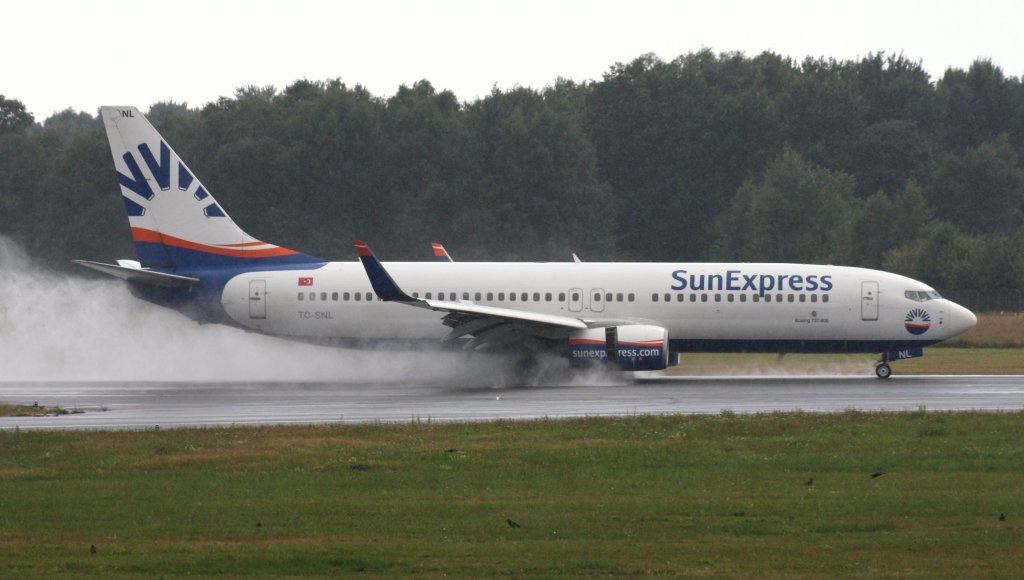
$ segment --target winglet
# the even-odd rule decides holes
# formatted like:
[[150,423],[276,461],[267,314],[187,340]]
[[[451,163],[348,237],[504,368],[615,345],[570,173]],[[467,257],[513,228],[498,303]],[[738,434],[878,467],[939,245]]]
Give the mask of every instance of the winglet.
[[436,260],[442,262],[454,262],[450,256],[442,244],[437,242],[432,242],[431,244]]
[[416,300],[400,289],[380,262],[364,242],[359,239],[354,242],[357,254],[364,267],[374,291],[382,301],[417,302]]

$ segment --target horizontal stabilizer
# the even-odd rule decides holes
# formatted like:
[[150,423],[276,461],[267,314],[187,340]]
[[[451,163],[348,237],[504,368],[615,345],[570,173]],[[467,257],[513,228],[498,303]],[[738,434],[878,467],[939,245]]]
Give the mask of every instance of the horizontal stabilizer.
[[83,266],[123,280],[168,288],[188,288],[200,282],[198,278],[158,272],[144,269],[102,263],[83,260],[73,260],[73,262]]

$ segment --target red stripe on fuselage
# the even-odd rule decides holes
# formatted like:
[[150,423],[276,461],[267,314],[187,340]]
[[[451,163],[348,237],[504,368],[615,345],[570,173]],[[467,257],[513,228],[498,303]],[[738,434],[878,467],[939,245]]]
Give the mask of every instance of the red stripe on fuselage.
[[[199,251],[213,254],[244,258],[258,258],[283,256],[297,254],[298,252],[286,248],[276,247],[258,250],[251,250],[235,249],[201,244],[167,235],[151,230],[143,228],[132,228],[133,239],[137,242],[144,242],[159,243],[169,246]],[[265,245],[264,241],[246,245]]]

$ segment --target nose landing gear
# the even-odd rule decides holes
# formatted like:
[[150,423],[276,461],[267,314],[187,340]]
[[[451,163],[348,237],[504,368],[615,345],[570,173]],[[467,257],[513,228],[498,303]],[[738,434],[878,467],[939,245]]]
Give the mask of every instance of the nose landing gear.
[[892,372],[889,362],[893,361],[919,357],[923,356],[923,348],[911,348],[911,349],[887,352],[882,353],[880,360],[875,363],[875,373],[878,378],[882,379],[886,379],[890,377]]

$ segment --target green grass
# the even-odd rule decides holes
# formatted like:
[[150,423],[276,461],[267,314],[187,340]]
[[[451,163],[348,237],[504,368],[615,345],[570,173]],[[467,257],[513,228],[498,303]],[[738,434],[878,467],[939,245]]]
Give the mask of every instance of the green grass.
[[[120,433],[0,432],[0,577],[100,576],[104,577],[341,575],[345,574],[453,576],[631,576],[664,575],[812,577],[841,575],[1011,577],[1024,568],[1024,493],[1024,413],[841,413],[648,417],[559,421],[213,429]],[[868,474],[881,468],[888,474],[873,480]],[[509,528],[509,517],[523,527]]]
[[30,405],[22,405],[0,404],[0,417],[23,416],[65,415],[70,412],[66,410],[58,407],[47,407],[36,404]]
[[[696,375],[798,375],[837,374],[872,375],[874,362],[878,359],[878,355],[788,354],[779,362],[777,355],[736,353],[717,354],[707,353],[684,353],[681,357],[680,364],[665,371],[667,375],[691,376]],[[891,363],[894,374],[1024,374],[1024,348],[948,348],[930,347],[925,349],[925,356]]]

